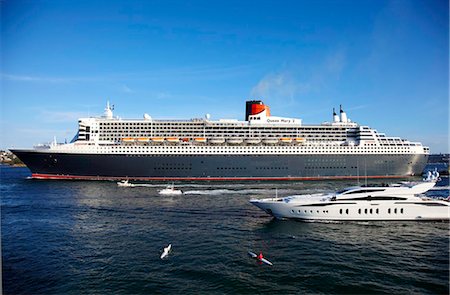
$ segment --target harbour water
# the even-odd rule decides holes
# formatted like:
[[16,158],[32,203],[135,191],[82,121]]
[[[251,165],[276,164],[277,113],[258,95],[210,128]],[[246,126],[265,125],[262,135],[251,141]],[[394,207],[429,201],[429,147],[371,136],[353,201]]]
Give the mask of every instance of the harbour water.
[[[444,222],[389,222],[311,223],[275,220],[248,202],[253,197],[283,196],[295,193],[332,191],[356,184],[356,181],[341,181],[234,183],[175,183],[176,187],[186,192],[181,196],[160,196],[156,193],[167,183],[153,183],[145,187],[121,188],[114,182],[76,181],[42,181],[28,179],[29,169],[1,166],[1,225],[3,290],[5,294],[175,294],[253,294],[257,293],[278,294],[328,293],[363,294],[449,294],[449,224]],[[248,250],[261,251],[274,265],[260,265],[246,254]],[[448,196],[448,178],[444,178],[440,184],[444,189],[428,192],[434,196]],[[160,260],[161,249],[171,242],[173,249],[167,260]],[[368,181],[378,184],[384,180]]]

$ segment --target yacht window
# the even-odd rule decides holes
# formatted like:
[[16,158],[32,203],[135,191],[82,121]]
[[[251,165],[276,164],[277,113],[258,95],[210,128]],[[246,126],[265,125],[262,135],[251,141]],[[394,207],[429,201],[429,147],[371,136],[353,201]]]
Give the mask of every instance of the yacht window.
[[349,189],[342,189],[344,190],[340,190],[335,193],[337,194],[343,194],[349,191]]
[[345,194],[350,194],[365,193],[376,192],[385,191],[385,189],[359,189],[361,190],[357,190],[351,191]]
[[354,198],[346,198],[346,200],[361,200],[376,201],[393,200],[405,200],[407,199],[403,197],[385,196],[366,196],[368,197]]

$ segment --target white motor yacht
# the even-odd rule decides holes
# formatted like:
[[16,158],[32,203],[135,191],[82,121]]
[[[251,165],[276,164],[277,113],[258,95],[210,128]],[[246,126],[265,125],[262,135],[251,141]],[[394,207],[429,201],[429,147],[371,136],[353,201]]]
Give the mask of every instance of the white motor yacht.
[[175,189],[174,185],[172,184],[170,185],[169,185],[164,189],[160,190],[159,193],[161,195],[181,195],[184,193],[181,190]]
[[418,183],[403,183],[389,186],[359,187],[351,187],[331,194],[297,195],[280,198],[253,199],[249,202],[279,219],[321,220],[338,221],[344,220],[351,221],[388,220],[450,220],[450,202],[446,200],[431,199],[421,194],[429,190],[435,185],[434,181]]

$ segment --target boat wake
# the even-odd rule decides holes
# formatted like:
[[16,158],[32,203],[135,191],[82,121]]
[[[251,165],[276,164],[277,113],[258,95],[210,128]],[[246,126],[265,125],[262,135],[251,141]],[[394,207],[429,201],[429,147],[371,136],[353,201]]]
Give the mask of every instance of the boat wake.
[[266,194],[272,195],[275,191],[271,189],[244,189],[240,190],[222,189],[210,189],[208,190],[196,190],[184,191],[185,196],[186,195],[223,195],[230,194],[251,195],[258,194],[264,195],[268,195]]

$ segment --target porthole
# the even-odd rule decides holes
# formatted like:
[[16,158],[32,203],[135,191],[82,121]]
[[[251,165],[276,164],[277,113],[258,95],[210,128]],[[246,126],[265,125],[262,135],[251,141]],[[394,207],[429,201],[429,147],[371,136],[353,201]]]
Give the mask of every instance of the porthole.
[[358,209],[358,214],[361,214],[361,209]]
[[349,209],[346,209],[346,214],[349,214]]
[[397,208],[394,209],[394,214],[397,214]]
[[366,209],[368,208],[364,209],[364,213],[367,214],[368,213],[368,209]]
[[373,212],[372,207],[370,210],[370,214],[374,213]]
[[342,209],[340,209],[339,213],[342,214]]
[[401,208],[400,211],[401,214],[405,213],[404,212],[403,208]]
[[388,214],[391,214],[391,208],[388,209]]

